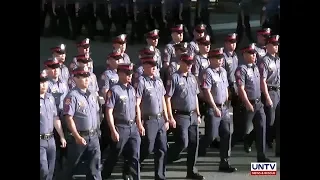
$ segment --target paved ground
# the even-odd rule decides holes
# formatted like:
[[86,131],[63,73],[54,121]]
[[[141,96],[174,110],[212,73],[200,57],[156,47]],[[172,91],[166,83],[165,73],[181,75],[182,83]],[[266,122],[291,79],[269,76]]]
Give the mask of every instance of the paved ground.
[[[246,180],[257,179],[261,180],[265,179],[272,180],[276,180],[280,179],[280,163],[279,158],[275,158],[272,150],[268,150],[268,156],[277,162],[279,172],[277,176],[261,177],[263,176],[255,177],[250,175],[250,162],[255,162],[255,150],[249,154],[244,153],[240,144],[232,150],[232,158],[230,159],[233,166],[239,169],[237,173],[229,174],[221,173],[217,172],[219,159],[217,149],[211,149],[207,156],[198,158],[197,166],[200,172],[209,180]],[[50,48],[59,43],[65,43],[67,46],[67,63],[71,62],[72,56],[76,55],[76,49],[74,42],[58,38],[40,38],[40,69],[42,69],[43,61],[50,57]],[[212,18],[213,29],[220,26],[224,28],[216,29],[217,43],[214,47],[221,47],[223,42],[222,40],[226,33],[233,32],[235,28],[234,26],[236,18],[236,14],[214,14],[212,15],[217,18]],[[104,43],[96,41],[91,43],[92,59],[93,57],[95,68],[95,72],[98,76],[105,68],[105,62],[107,54],[112,51],[111,43]],[[183,158],[173,165],[169,165],[167,171],[167,179],[184,179],[186,169],[185,165],[186,163],[185,152]],[[142,171],[142,179],[154,179],[153,172],[153,160],[148,159]],[[135,45],[128,45],[127,52],[133,62],[137,62],[138,58],[137,51],[145,45],[139,44]],[[121,179],[120,168],[122,163],[119,163],[112,178],[115,179]],[[257,21],[259,16],[255,15],[252,22]],[[76,179],[84,179],[81,173]],[[200,127],[203,135],[203,123]],[[163,51],[163,46],[158,47]],[[257,28],[253,28],[254,31]]]

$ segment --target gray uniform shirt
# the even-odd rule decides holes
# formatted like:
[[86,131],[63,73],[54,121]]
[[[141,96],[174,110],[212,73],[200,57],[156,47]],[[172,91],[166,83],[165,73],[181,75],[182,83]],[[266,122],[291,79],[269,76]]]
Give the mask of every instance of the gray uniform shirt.
[[199,50],[199,47],[196,41],[194,40],[192,40],[188,45],[188,54],[192,56],[196,56],[194,55],[198,54]]
[[268,86],[273,86],[280,87],[280,57],[276,56],[277,57],[274,57],[267,53],[267,55],[263,57],[258,66],[259,66],[259,70],[261,78],[266,78],[266,82]]
[[40,97],[40,135],[43,134],[48,134],[53,132],[54,125],[53,124],[54,120],[57,119],[57,112],[56,105],[54,99],[54,98],[50,93],[46,93],[44,97],[45,98]]
[[194,75],[190,73],[185,77],[184,77],[182,73],[179,70],[173,74],[167,82],[166,87],[166,96],[171,97],[171,101],[172,109],[181,111],[190,112],[196,110],[197,94],[199,94],[199,90],[198,85],[196,79]]
[[192,73],[196,76],[200,76],[201,72],[205,69],[210,65],[210,62],[208,58],[204,57],[200,54],[196,54],[194,57],[194,65],[192,67]]
[[143,75],[139,77],[137,86],[136,93],[137,98],[141,98],[142,99],[141,104],[141,111],[142,117],[156,115],[163,112],[164,111],[163,104],[163,98],[165,94],[165,89],[162,80],[158,77],[151,78],[147,76]]
[[92,93],[88,90],[84,92],[77,87],[73,88],[75,89],[70,90],[65,99],[64,102],[63,114],[72,116],[78,131],[84,131],[93,130],[98,128],[97,122],[99,117],[98,116],[99,106],[96,97],[96,95]]
[[234,87],[235,79],[235,73],[237,66],[238,68],[239,62],[239,61],[236,53],[231,54],[225,51],[224,50],[223,56],[224,54],[224,59],[222,67],[227,71],[227,78],[230,86]]
[[62,111],[63,107],[63,101],[69,91],[69,89],[66,83],[59,78],[58,81],[52,80],[54,79],[49,79],[48,84],[48,93],[51,93],[55,100],[57,110],[59,115]]
[[219,68],[213,69],[210,67],[206,69],[203,74],[203,80],[202,87],[205,89],[210,89],[215,103],[218,104],[224,104],[227,100],[227,90],[228,86],[227,73],[225,69],[221,67]]

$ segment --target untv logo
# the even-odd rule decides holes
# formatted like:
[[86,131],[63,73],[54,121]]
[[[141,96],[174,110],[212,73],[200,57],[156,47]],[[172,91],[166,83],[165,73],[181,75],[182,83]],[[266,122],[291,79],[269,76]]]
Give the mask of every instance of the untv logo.
[[277,164],[275,162],[271,163],[273,162],[263,163],[258,163],[255,162],[251,163],[251,175],[259,176],[260,175],[269,175],[273,176],[277,174]]

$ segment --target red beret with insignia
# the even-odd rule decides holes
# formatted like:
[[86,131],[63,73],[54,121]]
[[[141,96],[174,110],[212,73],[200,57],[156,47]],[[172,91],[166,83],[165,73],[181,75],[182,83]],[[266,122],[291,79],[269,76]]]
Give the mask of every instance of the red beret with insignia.
[[216,48],[209,51],[208,56],[208,58],[213,58],[220,59],[224,57],[223,54],[223,49],[221,46],[220,48]]
[[180,34],[183,33],[183,25],[181,24],[177,24],[179,25],[176,25],[171,28],[171,32],[174,33],[175,32]]
[[46,70],[42,70],[41,72],[40,70],[40,82],[44,82],[48,80],[47,74]]
[[86,48],[90,47],[90,39],[88,38],[84,38],[86,39],[81,39],[76,43],[77,47],[81,47]]
[[52,48],[51,47],[51,51],[54,53],[63,54],[65,54],[65,50],[66,48],[65,44],[60,44]]
[[210,36],[209,35],[205,35],[204,37],[197,39],[197,43],[200,45],[210,45],[211,44],[210,40]]
[[179,50],[183,52],[187,52],[188,43],[186,42],[181,42],[177,44],[175,44],[172,46],[176,49],[174,50]]
[[88,68],[89,67],[84,66],[86,67],[77,67],[74,71],[73,69],[72,73],[74,76],[78,76],[89,77],[90,76],[90,72]]
[[125,34],[121,34],[117,36],[113,39],[113,43],[116,44],[125,44],[126,42],[127,35]]
[[77,61],[77,62],[88,63],[93,60],[90,59],[92,58],[87,58],[86,55],[82,54],[83,55],[79,55],[75,56],[75,57]]
[[184,62],[189,65],[192,64],[193,64],[194,61],[193,56],[191,56],[187,54],[183,54],[180,56],[180,60]]
[[118,69],[117,67],[118,72],[122,71],[120,72],[125,72],[127,74],[132,74],[134,73],[133,68],[133,64],[131,63],[120,63],[122,64],[118,64]]
[[243,53],[248,53],[252,54],[256,53],[255,46],[256,48],[255,43],[252,43],[248,45],[241,49]]
[[265,37],[269,37],[271,32],[271,29],[269,28],[263,28],[265,29],[261,29],[257,31],[257,34]]
[[108,54],[108,58],[107,56],[108,60],[110,58],[117,60],[124,58],[123,57],[121,54],[121,52],[117,50],[114,50],[112,53]]
[[159,39],[159,30],[157,29],[155,29],[145,34],[145,37],[151,39],[155,39],[153,40],[158,39]]
[[198,33],[202,33],[206,31],[206,25],[204,24],[199,24],[195,27],[195,31]]
[[278,35],[272,35],[274,36],[270,36],[267,40],[267,44],[279,45],[279,40],[280,36]]
[[233,43],[236,43],[237,41],[237,34],[236,33],[232,33],[230,34],[229,34],[226,36],[225,41]]
[[60,67],[60,63],[58,59],[56,58],[50,58],[44,62],[45,67],[53,68],[54,69]]

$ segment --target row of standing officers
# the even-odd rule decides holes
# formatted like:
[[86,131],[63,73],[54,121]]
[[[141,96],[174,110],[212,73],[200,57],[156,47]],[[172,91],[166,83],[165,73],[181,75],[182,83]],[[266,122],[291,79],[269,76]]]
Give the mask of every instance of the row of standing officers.
[[[191,0],[88,0],[84,1],[74,0],[40,0],[40,31],[42,35],[44,33],[46,18],[48,16],[50,17],[49,30],[50,34],[62,36],[66,38],[70,38],[74,39],[81,35],[82,26],[85,26],[88,31],[88,36],[92,39],[97,35],[99,35],[96,27],[97,22],[99,19],[103,27],[103,31],[102,34],[107,41],[110,40],[110,32],[112,25],[114,25],[117,33],[126,33],[126,27],[129,21],[131,21],[132,25],[130,36],[130,42],[139,42],[143,41],[143,34],[156,28],[156,23],[161,33],[162,40],[167,43],[170,39],[170,28],[175,24],[184,24],[185,26],[184,32],[187,39],[191,38],[193,29],[191,23]],[[210,4],[210,0],[198,0],[196,3],[196,15],[194,20],[194,24],[198,24],[203,23],[208,25],[207,29],[210,36],[213,37],[212,29],[210,26],[210,13],[208,9]]]
[[[93,61],[90,57],[90,43],[89,39],[80,40],[77,44],[79,55],[75,57],[70,67],[64,66],[66,48],[63,44],[51,49],[54,57],[45,61],[46,70],[40,72],[40,179],[52,179],[54,173],[56,157],[58,164],[62,167],[61,158],[67,154],[67,165],[64,169],[63,177],[71,180],[78,164],[84,161],[88,170],[86,175],[87,179],[105,179],[109,178],[120,155],[124,155],[123,179],[140,179],[140,165],[148,155],[154,151],[155,179],[165,179],[166,164],[176,161],[184,149],[188,149],[187,164],[187,179],[205,179],[195,168],[199,147],[199,154],[205,154],[207,146],[216,138],[220,136],[220,161],[219,170],[223,172],[233,172],[237,170],[229,164],[232,143],[233,125],[245,138],[245,149],[251,148],[251,142],[256,141],[257,155],[257,162],[270,162],[265,153],[266,139],[266,129],[273,128],[276,109],[280,109],[280,58],[276,55],[279,42],[279,36],[270,36],[270,29],[263,29],[258,31],[258,45],[250,44],[242,48],[243,62],[240,66],[235,52],[236,44],[236,33],[227,35],[224,48],[210,48],[210,36],[206,35],[205,25],[199,24],[194,30],[195,39],[188,43],[183,42],[183,25],[177,25],[171,28],[172,41],[166,45],[162,59],[159,51],[156,47],[159,36],[159,30],[154,30],[145,34],[148,46],[139,51],[140,63],[134,68],[126,51],[126,36],[122,34],[113,39],[113,51],[109,54],[107,59],[108,67],[98,80],[93,72]],[[203,115],[205,119],[205,134],[199,146],[199,126]],[[174,144],[167,147],[167,134],[169,127],[174,136]],[[110,150],[103,164],[101,158],[102,153],[108,146]],[[229,114],[229,99],[234,110],[234,117],[232,121]],[[101,108],[105,119],[100,123]],[[62,146],[56,152],[56,143]],[[274,135],[270,129],[270,140]],[[100,138],[100,128],[102,133]]]

